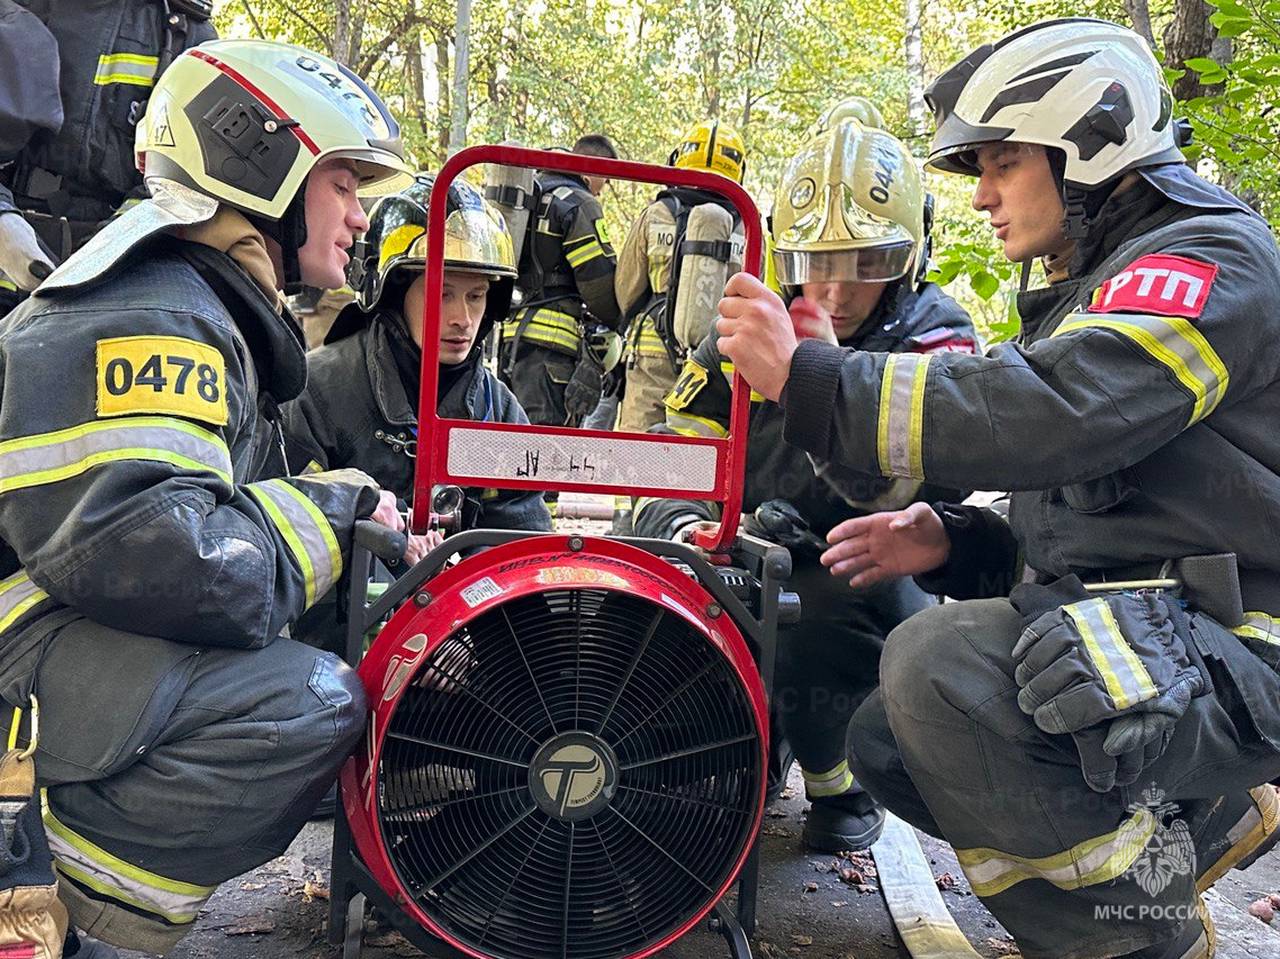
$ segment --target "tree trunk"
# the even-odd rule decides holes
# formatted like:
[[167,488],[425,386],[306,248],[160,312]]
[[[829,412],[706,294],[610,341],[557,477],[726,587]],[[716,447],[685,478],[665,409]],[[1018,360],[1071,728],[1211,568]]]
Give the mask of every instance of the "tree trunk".
[[1124,0],[1124,6],[1130,17],[1134,30],[1145,39],[1154,50],[1156,44],[1151,19],[1148,0]]
[[922,27],[923,13],[921,0],[906,0],[905,27],[905,49],[908,84],[908,122],[910,134],[914,136],[923,134],[925,130],[927,107],[924,98],[925,87],[924,80],[925,74],[922,47]]
[[423,136],[429,139],[430,135],[426,114],[426,95],[424,75],[424,60],[426,55],[421,34],[415,34],[412,44],[412,52],[408,58],[409,75],[413,98],[411,106],[411,112]]
[[437,118],[437,155],[441,158],[447,155],[449,144],[450,116],[450,79],[449,44],[447,32],[441,27],[436,33]]
[[448,150],[450,155],[464,148],[466,144],[468,113],[468,83],[470,75],[469,61],[470,43],[471,0],[458,0],[456,21],[451,122]]
[[350,0],[335,0],[335,23],[332,50],[334,59],[346,66],[353,66],[350,58],[351,36],[351,5]]
[[[1182,67],[1188,59],[1214,56],[1215,42],[1219,40],[1216,29],[1209,21],[1214,9],[1202,0],[1175,0],[1174,17],[1164,32],[1165,62],[1172,67]],[[1188,69],[1185,74],[1174,83],[1173,94],[1178,100],[1188,100],[1220,91],[1221,87],[1206,87],[1200,81],[1200,75]],[[1226,41],[1226,50],[1219,42],[1217,49],[1228,58],[1217,62],[1225,64],[1230,57],[1230,41]]]

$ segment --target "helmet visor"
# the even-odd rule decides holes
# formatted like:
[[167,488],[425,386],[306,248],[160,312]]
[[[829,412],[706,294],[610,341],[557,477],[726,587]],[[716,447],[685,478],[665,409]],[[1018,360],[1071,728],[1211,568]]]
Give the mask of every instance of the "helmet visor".
[[893,244],[841,250],[813,251],[775,250],[773,254],[778,281],[784,286],[800,286],[807,283],[834,282],[882,282],[897,279],[905,275],[910,266],[915,245],[910,239]]

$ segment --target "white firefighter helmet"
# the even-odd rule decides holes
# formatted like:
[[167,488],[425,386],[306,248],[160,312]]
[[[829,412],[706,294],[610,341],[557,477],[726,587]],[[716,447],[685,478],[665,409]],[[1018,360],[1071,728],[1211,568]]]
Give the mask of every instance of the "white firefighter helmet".
[[926,246],[925,193],[916,161],[901,142],[883,130],[866,127],[858,119],[846,118],[807,142],[787,165],[776,193],[772,216],[773,261],[778,282],[784,289],[810,282],[844,281],[861,282],[889,281],[917,275]]
[[145,177],[172,180],[264,220],[281,221],[314,166],[329,158],[354,160],[362,191],[391,192],[410,182],[397,123],[377,95],[350,70],[329,58],[297,46],[265,40],[219,40],[185,50],[158,79],[136,133],[135,148]]
[[1181,161],[1178,129],[1172,118],[1172,98],[1162,71],[1145,41],[1130,29],[1105,21],[1081,17],[1040,22],[980,48],[940,76],[925,95],[938,124],[927,163],[936,170],[976,175],[975,148],[1002,141],[1036,144],[1062,152],[1064,189],[1092,190],[1138,167]]

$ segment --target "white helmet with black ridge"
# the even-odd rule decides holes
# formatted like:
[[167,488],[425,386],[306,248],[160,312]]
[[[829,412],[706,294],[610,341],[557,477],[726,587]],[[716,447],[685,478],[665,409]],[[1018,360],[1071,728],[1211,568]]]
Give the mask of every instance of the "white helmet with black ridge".
[[925,95],[938,125],[929,151],[928,166],[939,171],[977,175],[976,150],[980,146],[1003,141],[1041,145],[1058,153],[1069,235],[1082,235],[1087,195],[1116,182],[1125,173],[1143,167],[1183,161],[1179,147],[1186,142],[1183,127],[1172,119],[1173,100],[1161,68],[1145,41],[1131,29],[1099,19],[1067,18],[1038,23],[978,49],[937,78]]

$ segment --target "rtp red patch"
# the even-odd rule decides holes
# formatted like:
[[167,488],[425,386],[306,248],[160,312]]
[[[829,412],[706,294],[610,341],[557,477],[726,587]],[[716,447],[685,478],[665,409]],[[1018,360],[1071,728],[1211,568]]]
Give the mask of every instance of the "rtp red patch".
[[1217,265],[1176,255],[1152,254],[1140,258],[1104,283],[1095,293],[1088,311],[1096,313],[1126,312],[1198,318],[1202,313],[1218,269]]

